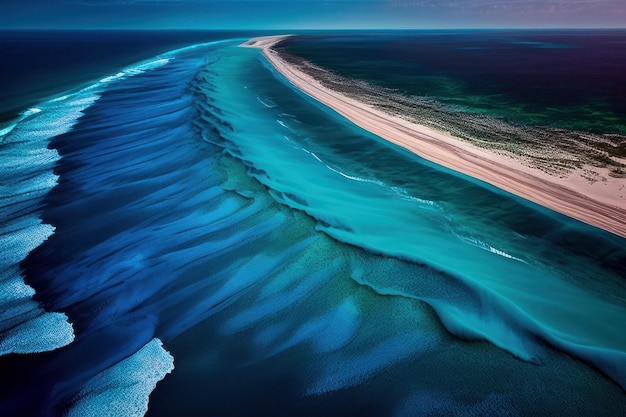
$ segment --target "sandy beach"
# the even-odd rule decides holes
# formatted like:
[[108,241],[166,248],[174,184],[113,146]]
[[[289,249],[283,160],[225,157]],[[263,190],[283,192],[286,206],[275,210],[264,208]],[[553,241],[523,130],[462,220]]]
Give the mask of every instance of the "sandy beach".
[[[494,186],[571,217],[626,238],[626,178],[614,178],[603,172],[604,181],[589,182],[583,175],[582,170],[575,170],[566,176],[552,175],[532,167],[513,157],[492,152],[463,140],[384,112],[326,87],[317,80],[285,61],[272,47],[290,35],[253,38],[240,46],[260,48],[269,62],[297,88],[336,111],[357,125],[430,161],[486,182]],[[596,173],[604,168],[592,167]]]

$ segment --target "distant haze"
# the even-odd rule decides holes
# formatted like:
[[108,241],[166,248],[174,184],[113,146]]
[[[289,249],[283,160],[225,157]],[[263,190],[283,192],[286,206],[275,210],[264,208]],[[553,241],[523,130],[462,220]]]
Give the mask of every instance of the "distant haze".
[[453,1],[423,0],[337,0],[333,1],[311,0],[298,1],[286,0],[247,0],[241,1],[219,0],[1,0],[0,5],[0,29],[34,28],[41,29],[281,29],[393,29],[412,28],[416,29],[453,28],[626,28],[626,1],[622,0],[459,0]]

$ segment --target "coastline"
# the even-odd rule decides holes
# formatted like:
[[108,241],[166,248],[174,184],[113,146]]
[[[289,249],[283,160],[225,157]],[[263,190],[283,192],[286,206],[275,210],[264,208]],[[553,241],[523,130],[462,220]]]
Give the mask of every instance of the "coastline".
[[556,176],[528,166],[514,157],[495,153],[448,134],[417,124],[387,113],[326,87],[319,81],[285,61],[272,47],[291,35],[278,35],[251,39],[240,46],[260,49],[267,60],[296,87],[313,98],[331,108],[357,125],[434,163],[483,181],[501,189],[560,213],[626,238],[626,179],[607,176],[610,180],[593,183],[586,181],[578,169],[565,177]]

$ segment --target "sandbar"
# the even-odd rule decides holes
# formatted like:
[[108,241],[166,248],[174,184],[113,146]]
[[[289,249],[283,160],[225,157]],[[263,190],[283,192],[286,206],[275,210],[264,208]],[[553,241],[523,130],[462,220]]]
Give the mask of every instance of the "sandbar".
[[[586,180],[578,169],[566,176],[553,175],[527,165],[514,157],[493,152],[488,149],[478,147],[467,141],[382,111],[362,102],[326,87],[318,80],[295,67],[284,59],[272,48],[291,35],[278,35],[251,39],[240,46],[261,49],[263,54],[273,67],[298,89],[334,110],[355,124],[432,162],[480,180],[506,191],[560,213],[626,238],[626,178],[616,178],[606,175],[607,180],[592,183]],[[594,167],[596,171],[603,169]]]

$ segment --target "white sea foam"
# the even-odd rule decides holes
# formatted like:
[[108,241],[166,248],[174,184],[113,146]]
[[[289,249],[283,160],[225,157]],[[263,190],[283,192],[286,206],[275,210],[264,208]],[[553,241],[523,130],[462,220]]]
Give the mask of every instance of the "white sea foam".
[[98,82],[103,83],[107,83],[121,78],[125,75],[124,74],[123,72],[119,72],[119,73],[103,78]]
[[226,44],[228,43],[233,44],[240,43],[246,39],[227,39],[225,40],[221,40],[191,45],[173,50],[164,53],[156,58],[165,58],[174,57],[174,56],[184,52],[193,50],[195,49],[213,45]]
[[300,146],[296,144],[289,136],[285,135],[282,136],[291,144],[295,147],[299,147]]
[[415,202],[424,205],[434,207],[438,207],[434,201],[422,199],[411,195],[405,190],[399,187],[389,187],[392,191],[403,199],[409,201]]
[[280,112],[279,116],[288,118],[292,121],[298,124],[302,124],[303,123],[299,120],[298,120],[297,116],[289,113],[283,113],[285,112],[281,113]]
[[174,369],[174,359],[168,351],[163,348],[161,340],[155,338],[134,354],[113,366],[101,372],[89,380],[75,396],[74,403],[66,413],[68,417],[86,416],[111,417],[118,416],[137,417],[145,415],[148,410],[149,396],[159,382]]
[[458,234],[454,233],[456,237],[465,242],[471,245],[490,252],[497,255],[524,263],[528,263],[522,259],[512,255],[502,250],[496,248],[480,240],[470,236],[462,236]]
[[293,129],[289,126],[283,121],[279,119],[277,119],[276,122],[286,129],[293,132]]
[[257,100],[266,107],[269,108],[274,108],[277,106],[272,100],[267,98],[265,99],[261,99],[261,98],[257,96]]
[[[380,181],[375,179],[365,178],[347,174],[336,168],[327,164],[324,164],[328,169],[336,173],[345,178],[355,181],[359,182],[370,183],[384,187],[386,185]],[[323,163],[323,161],[315,154],[311,152],[310,154]]]
[[359,177],[347,174],[339,170],[328,165],[326,165],[327,168],[332,171],[342,176],[343,177],[354,181],[370,183],[383,186],[384,184],[378,180]]
[[71,343],[74,339],[73,329],[65,314],[44,311],[32,298],[34,291],[22,280],[19,264],[32,250],[41,244],[55,232],[53,227],[42,223],[39,218],[41,211],[40,205],[43,198],[57,183],[57,177],[52,171],[60,157],[56,150],[47,148],[52,138],[70,131],[86,109],[96,102],[108,84],[114,81],[141,73],[167,64],[172,58],[157,57],[128,67],[109,77],[104,78],[77,91],[56,97],[25,110],[18,119],[0,130],[0,214],[3,220],[0,224],[0,309],[0,355],[10,353],[29,353],[53,350]]
[[0,129],[0,140],[4,136],[10,132],[16,127],[17,123],[14,123],[4,128]]
[[343,172],[337,168],[331,166],[321,159],[318,155],[313,152],[308,150],[305,147],[300,149],[312,156],[318,161],[323,164],[328,169],[336,173],[345,178],[355,181],[375,184],[384,187],[385,185],[384,183],[378,180],[374,179],[364,178],[347,174]]
[[323,160],[314,153],[315,152],[310,151],[305,148],[301,148],[302,150],[312,156],[317,160],[323,164],[326,165]]
[[137,64],[126,68],[115,74],[103,78],[99,80],[99,83],[105,84],[125,78],[143,73],[150,70],[163,66],[170,62],[173,58],[169,57],[167,58],[159,58],[154,60],[146,61]]
[[[18,127],[23,127],[28,131],[43,131],[41,136],[46,136],[46,140],[70,130],[85,109],[93,104],[107,85],[114,81],[143,73],[165,65],[171,61],[172,57],[161,56],[154,59],[140,62],[125,68],[113,75],[105,77],[75,92],[51,99],[27,110],[15,121],[10,125],[0,130],[0,141],[11,140],[8,134]],[[25,121],[30,118],[29,122],[37,120],[39,124],[39,129],[32,129],[32,126],[23,126]],[[50,123],[55,128],[50,130],[40,128]],[[45,118],[40,120],[30,116],[45,114]],[[27,137],[22,139],[31,139]]]
[[24,111],[24,116],[27,117],[33,114],[36,114],[41,112],[41,109],[37,108],[38,107],[34,107],[29,109],[25,112]]
[[[52,171],[59,156],[55,150],[46,149],[51,135],[70,129],[64,119],[70,117],[52,106],[51,110],[31,109],[22,115],[21,121],[17,123],[0,139],[0,200],[2,204],[0,211],[3,221],[0,225],[0,309],[0,355],[11,353],[32,353],[53,350],[71,343],[74,339],[73,329],[65,314],[45,312],[32,298],[34,290],[23,282],[18,264],[35,248],[41,244],[54,233],[54,226],[43,224],[39,218],[39,205],[42,199],[57,183],[57,177]],[[81,112],[71,105],[68,112]]]
[[49,313],[37,307],[34,312],[39,314],[33,317],[29,313],[29,319],[3,332],[0,344],[0,355],[12,353],[35,353],[53,350],[71,343],[74,339],[74,333],[72,325],[69,323],[66,315],[62,313]]
[[70,97],[69,95],[64,95],[50,100],[50,102],[55,102],[62,101]]

